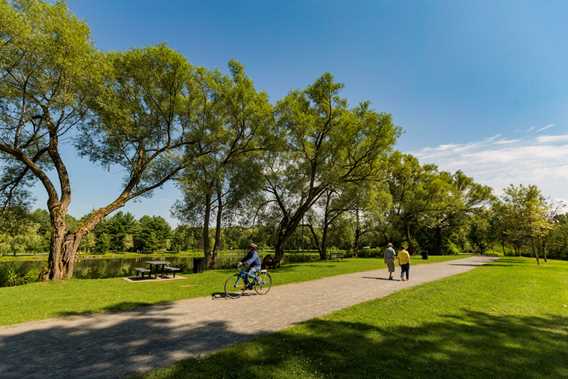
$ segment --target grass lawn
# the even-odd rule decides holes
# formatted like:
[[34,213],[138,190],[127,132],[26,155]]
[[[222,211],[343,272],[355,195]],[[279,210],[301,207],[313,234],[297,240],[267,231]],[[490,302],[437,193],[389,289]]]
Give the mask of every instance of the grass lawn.
[[[0,303],[2,307],[0,314],[0,325],[5,325],[65,315],[94,312],[126,310],[142,305],[173,301],[191,297],[208,296],[223,289],[224,282],[230,271],[216,270],[194,275],[185,275],[186,279],[172,281],[132,283],[120,278],[91,280],[86,279],[55,282],[33,283],[21,286],[0,288]],[[272,271],[274,284],[278,285],[315,279],[328,276],[376,269],[385,266],[381,259],[365,258],[367,259],[347,259],[339,262],[329,261],[286,265],[277,270]],[[466,257],[462,256],[432,256],[427,262],[432,263]],[[414,257],[415,264],[425,262]]]
[[147,379],[186,378],[379,378],[383,377],[440,378],[568,378],[568,262],[553,262],[537,267],[533,259],[503,258],[494,264],[460,275],[397,293],[386,298],[358,305],[335,313],[327,317],[309,321],[284,331],[239,344],[206,358],[185,360],[170,368],[153,371],[147,375]]

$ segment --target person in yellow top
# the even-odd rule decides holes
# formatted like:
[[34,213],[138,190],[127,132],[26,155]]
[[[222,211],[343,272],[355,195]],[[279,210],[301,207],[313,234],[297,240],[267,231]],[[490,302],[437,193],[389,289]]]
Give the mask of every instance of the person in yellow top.
[[[404,248],[398,253],[397,258],[398,262],[401,268],[401,279],[402,281],[409,280],[410,262],[410,256],[409,252],[405,249]],[[404,277],[406,273],[406,280]]]

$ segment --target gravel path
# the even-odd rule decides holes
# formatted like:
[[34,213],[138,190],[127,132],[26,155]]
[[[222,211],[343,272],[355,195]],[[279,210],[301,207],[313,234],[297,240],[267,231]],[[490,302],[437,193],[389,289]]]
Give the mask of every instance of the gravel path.
[[170,365],[180,359],[212,352],[233,343],[288,327],[296,323],[324,315],[349,306],[388,295],[396,291],[465,272],[493,260],[485,257],[473,257],[449,262],[412,266],[410,282],[387,281],[385,270],[361,272],[275,287],[267,296],[246,296],[233,300],[225,299],[199,298],[140,308],[134,311],[118,313],[103,313],[86,316],[76,316],[31,322],[0,328],[0,378],[121,378],[133,373]]

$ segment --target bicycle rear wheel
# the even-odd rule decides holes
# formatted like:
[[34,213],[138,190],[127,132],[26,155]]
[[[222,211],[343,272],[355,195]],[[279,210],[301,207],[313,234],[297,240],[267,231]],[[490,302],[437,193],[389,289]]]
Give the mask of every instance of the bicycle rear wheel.
[[226,279],[224,287],[225,293],[225,298],[236,298],[240,297],[245,290],[244,281],[240,279],[238,275],[231,275]]
[[258,275],[254,288],[255,292],[259,295],[265,295],[270,291],[272,284],[272,279],[269,273],[267,272],[259,272]]

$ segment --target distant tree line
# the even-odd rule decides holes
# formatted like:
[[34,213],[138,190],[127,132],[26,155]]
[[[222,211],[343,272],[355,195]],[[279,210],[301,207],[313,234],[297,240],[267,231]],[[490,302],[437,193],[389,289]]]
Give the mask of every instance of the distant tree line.
[[[545,200],[536,186],[509,186],[501,197],[494,197],[487,188],[476,184],[460,172],[451,175],[436,170],[434,166],[428,164],[426,169],[402,186],[411,185],[406,189],[394,184],[396,175],[392,173],[387,185],[381,187],[385,192],[373,195],[367,203],[348,208],[335,194],[327,194],[307,214],[286,244],[286,250],[318,250],[323,259],[327,258],[321,247],[351,251],[356,255],[369,248],[377,249],[392,241],[415,252],[427,251],[433,254],[453,254],[464,252],[485,254],[489,252],[520,256],[534,256],[538,262],[552,258],[568,259],[568,215],[562,212],[561,204],[555,205]],[[181,224],[173,229],[164,218],[157,216],[143,216],[137,220],[131,213],[118,212],[99,223],[96,228],[83,239],[79,250],[84,253],[94,254],[110,252],[180,252],[204,249],[202,225]],[[34,254],[48,252],[50,244],[51,226],[48,212],[44,210],[29,212],[24,208],[10,208],[0,225],[0,255]],[[271,220],[267,212],[268,218],[261,217],[255,225],[225,225],[210,236],[209,247],[217,243],[222,250],[245,249],[251,240],[257,242],[262,249],[274,249],[277,220]],[[418,167],[415,159],[407,155],[393,154],[393,158],[404,165],[390,164],[391,169],[399,173],[404,166]],[[71,230],[80,225],[80,220],[68,215],[67,222]],[[407,179],[408,171],[403,170]]]
[[[407,244],[411,250],[443,253],[477,249],[482,253],[497,243],[519,254],[527,252],[544,259],[563,250],[563,215],[554,213],[535,187],[512,186],[497,200],[490,189],[473,181],[462,172],[445,173],[433,165],[420,164],[415,157],[393,150],[401,130],[387,113],[375,111],[367,101],[352,105],[341,95],[343,85],[326,72],[305,88],[292,90],[284,98],[270,102],[267,93],[257,90],[241,64],[230,60],[227,73],[191,65],[183,55],[163,45],[106,53],[94,48],[87,25],[70,12],[65,3],[36,0],[0,0],[0,199],[2,203],[1,244],[11,251],[46,249],[49,253],[46,280],[71,278],[79,251],[136,251],[183,250],[196,241],[211,266],[222,248],[242,247],[252,240],[273,249],[279,261],[289,248],[316,248],[325,260],[329,247],[350,248],[356,255],[363,246],[380,246],[389,241]],[[104,167],[122,168],[125,180],[118,195],[78,220],[69,216],[73,190],[62,148],[73,148],[80,156]],[[147,196],[170,180],[178,184],[184,194],[172,211],[186,225],[172,230],[163,219],[149,216],[136,220],[129,214],[115,213],[131,200]],[[22,222],[30,206],[29,186],[37,184],[47,193],[46,212],[32,212],[30,223]]]

